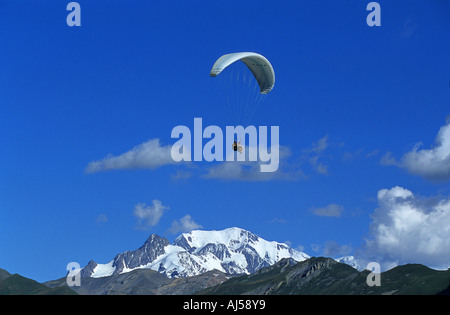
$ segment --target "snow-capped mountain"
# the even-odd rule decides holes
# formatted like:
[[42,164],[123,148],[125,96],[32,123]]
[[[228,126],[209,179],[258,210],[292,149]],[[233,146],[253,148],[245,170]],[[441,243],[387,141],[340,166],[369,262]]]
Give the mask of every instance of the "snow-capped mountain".
[[338,262],[343,263],[349,265],[359,271],[362,271],[366,269],[360,265],[362,264],[353,256],[344,256],[336,259],[334,259]]
[[234,227],[219,231],[211,231],[195,230],[188,233],[184,233],[177,237],[171,245],[167,239],[154,234],[153,233],[139,249],[119,254],[107,264],[99,264],[91,260],[82,270],[81,277],[88,277],[97,278],[129,272],[136,269],[144,269],[148,268],[159,272],[170,278],[195,276],[214,269],[231,274],[249,274],[275,263],[283,258],[291,258],[297,261],[302,261],[311,257],[302,252],[294,250],[285,244],[272,241],[267,241],[243,229]]

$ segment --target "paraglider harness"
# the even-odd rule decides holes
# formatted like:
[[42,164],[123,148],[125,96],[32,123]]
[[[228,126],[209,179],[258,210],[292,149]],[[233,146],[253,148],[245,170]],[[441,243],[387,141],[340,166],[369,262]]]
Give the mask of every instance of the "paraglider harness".
[[240,141],[238,142],[237,143],[235,139],[233,145],[233,150],[238,152],[241,153],[243,152],[243,146],[242,146]]

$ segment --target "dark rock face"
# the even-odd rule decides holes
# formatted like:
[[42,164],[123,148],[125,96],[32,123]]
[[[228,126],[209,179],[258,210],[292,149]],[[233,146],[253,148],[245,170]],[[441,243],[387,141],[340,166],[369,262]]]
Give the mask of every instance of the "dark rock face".
[[[165,246],[169,245],[169,241],[166,239],[155,234],[152,234],[141,247],[136,250],[132,251],[127,251],[123,253],[117,254],[113,260],[112,267],[116,267],[112,275],[120,274],[126,269],[133,269],[147,264],[152,262],[159,256],[165,253]],[[95,261],[91,260],[81,271],[81,277],[89,277],[93,274],[94,268],[98,265]]]
[[165,238],[159,236],[153,233],[139,249],[132,251],[127,251],[116,256],[114,260],[113,266],[116,267],[114,274],[118,274],[122,272],[125,268],[129,269],[133,269],[150,263],[156,259],[159,256],[165,253],[164,247],[169,245],[169,241]]

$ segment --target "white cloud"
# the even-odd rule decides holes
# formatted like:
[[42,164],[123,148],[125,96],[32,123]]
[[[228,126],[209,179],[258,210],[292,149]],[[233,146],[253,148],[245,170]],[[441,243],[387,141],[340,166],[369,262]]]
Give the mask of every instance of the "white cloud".
[[[273,172],[261,172],[260,164],[266,164],[259,160],[254,162],[250,161],[225,161],[210,167],[205,175],[202,176],[205,178],[229,180],[250,181],[286,180],[296,180],[305,176],[297,165],[289,163],[288,159],[291,155],[291,152],[289,148],[284,146],[279,146],[279,167],[277,171]],[[246,157],[248,157],[248,148],[246,148]],[[231,153],[235,155],[240,153]]]
[[321,138],[315,143],[313,145],[311,148],[303,150],[306,152],[312,152],[318,155],[320,154],[327,149],[329,145],[328,140],[328,135],[325,136]]
[[194,221],[193,220],[189,214],[187,214],[178,221],[173,221],[169,231],[171,234],[175,234],[189,232],[196,229],[200,229],[203,227]]
[[100,160],[90,162],[84,171],[87,173],[94,173],[104,171],[122,169],[154,169],[161,166],[169,164],[175,164],[171,156],[171,145],[161,146],[158,139],[152,139],[134,147],[130,150],[118,156],[114,156],[111,154]]
[[[328,166],[321,161],[324,156],[324,151],[329,147],[327,135],[316,142],[309,148],[302,150],[302,157],[295,159],[292,158],[291,150],[285,146],[272,147],[269,152],[278,148],[279,154],[270,154],[268,162],[262,162],[259,155],[257,161],[227,161],[227,157],[223,162],[202,163],[202,168],[207,170],[201,177],[211,179],[217,179],[247,181],[296,180],[307,177],[301,169],[300,166],[306,162],[310,164],[317,173],[324,174],[328,174]],[[134,147],[130,150],[118,155],[109,154],[104,158],[90,162],[85,169],[85,173],[94,173],[113,170],[138,169],[154,169],[166,165],[176,165],[191,166],[195,163],[185,162],[178,162],[174,161],[171,154],[172,145],[161,145],[159,139],[155,138],[147,141]],[[191,171],[178,170],[176,173],[171,175],[171,180],[176,181],[192,177],[196,174],[191,167]],[[272,172],[261,172],[263,165],[277,166],[276,171]],[[249,158],[249,148],[245,147],[246,152],[245,157]],[[230,154],[238,154],[235,151]],[[255,149],[259,154],[259,150]]]
[[[279,154],[278,159],[279,167],[277,171],[273,172],[261,172],[261,165],[266,165],[274,162],[273,161],[263,162],[259,160],[254,162],[250,161],[227,161],[215,163],[208,163],[206,174],[203,174],[202,178],[210,178],[230,180],[252,181],[283,180],[294,180],[305,176],[297,165],[291,164],[287,160],[291,153],[287,147],[279,146]],[[100,160],[90,162],[84,171],[87,173],[95,173],[105,171],[123,169],[154,169],[164,165],[173,164],[181,164],[172,160],[170,145],[164,146],[160,145],[159,139],[153,139],[134,147],[130,150],[117,156],[110,154]],[[191,178],[195,174],[191,171],[179,170],[170,176],[173,181]],[[246,149],[246,157],[249,157],[248,146]],[[189,165],[184,162],[183,165]]]
[[398,264],[413,263],[421,263],[433,268],[444,269],[450,267],[450,199],[434,198],[419,198],[407,189],[398,186],[390,189],[383,189],[378,192],[378,207],[371,216],[370,235],[366,241],[365,245],[357,254],[362,260],[380,262],[382,269],[388,269]]
[[311,211],[314,215],[320,216],[333,217],[339,217],[341,216],[344,209],[343,206],[335,204],[330,204],[326,206],[318,208],[312,208]]
[[450,180],[450,123],[440,128],[440,129],[435,140],[436,146],[430,149],[420,149],[421,143],[415,145],[412,151],[405,154],[401,161],[402,166],[406,167],[410,173],[419,175],[432,180]]
[[223,162],[218,165],[209,168],[207,173],[202,177],[213,179],[233,180],[246,181],[258,181],[281,180],[296,180],[302,176],[301,170],[291,173],[285,172],[279,169],[275,172],[260,172],[260,163],[256,162],[236,162]]
[[435,146],[429,149],[421,149],[423,143],[417,143],[410,152],[404,154],[398,162],[388,151],[381,159],[380,162],[383,165],[391,165],[406,168],[410,173],[421,176],[430,180],[439,181],[443,181],[450,180],[450,121],[446,125],[441,127],[435,139]]
[[138,227],[142,228],[146,228],[154,226],[158,224],[162,216],[166,210],[170,209],[169,207],[163,206],[161,201],[155,199],[152,201],[152,205],[147,206],[145,203],[140,203],[135,205],[133,213],[138,220]]
[[399,162],[398,163],[394,157],[393,157],[391,152],[388,152],[382,156],[380,160],[380,164],[385,166],[392,165],[400,167],[402,166]]

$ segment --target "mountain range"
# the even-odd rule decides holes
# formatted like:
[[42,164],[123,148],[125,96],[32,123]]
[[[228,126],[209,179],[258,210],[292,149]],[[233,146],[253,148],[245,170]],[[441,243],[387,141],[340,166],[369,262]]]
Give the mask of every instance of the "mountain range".
[[252,274],[235,277],[225,282],[198,292],[201,295],[329,295],[445,295],[449,295],[450,283],[450,269],[446,271],[437,271],[419,264],[410,264],[399,266],[379,274],[380,280],[380,286],[369,286],[366,279],[371,276],[369,270],[359,271],[346,264],[340,263],[333,259],[324,257],[313,257],[301,262],[297,262],[290,258],[282,260],[269,267],[260,270]]
[[380,274],[382,285],[378,287],[372,287],[367,284],[366,279],[370,272],[359,267],[354,258],[350,256],[334,259],[322,257],[310,257],[305,253],[292,249],[286,244],[273,241],[267,241],[246,230],[235,227],[219,231],[206,231],[196,230],[179,235],[172,244],[165,238],[152,234],[140,248],[118,254],[108,263],[100,264],[92,260],[80,271],[81,286],[67,287],[66,277],[42,283],[0,270],[0,294],[70,294],[111,295],[124,294],[139,295],[246,294],[265,295],[294,294],[449,294],[450,271],[436,271],[422,265],[412,264],[396,267]]
[[92,260],[81,270],[81,277],[100,278],[129,272],[139,269],[150,269],[158,272],[169,278],[180,278],[196,276],[212,270],[217,270],[230,275],[250,274],[260,269],[271,265],[283,258],[291,258],[297,261],[302,261],[309,258],[308,254],[292,249],[286,244],[273,241],[267,241],[244,229],[234,227],[218,231],[212,231],[194,230],[188,233],[184,233],[177,237],[171,245],[165,238],[152,234],[142,246],[135,250],[118,254],[112,260],[105,264],[100,264]]

